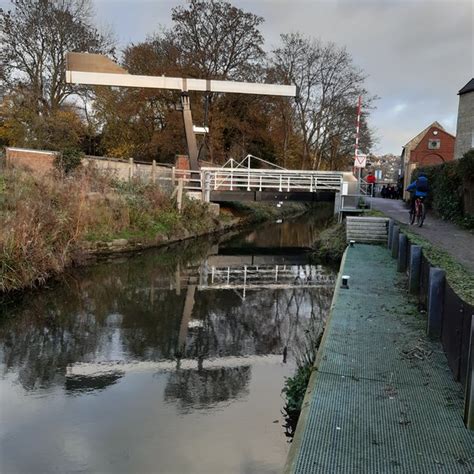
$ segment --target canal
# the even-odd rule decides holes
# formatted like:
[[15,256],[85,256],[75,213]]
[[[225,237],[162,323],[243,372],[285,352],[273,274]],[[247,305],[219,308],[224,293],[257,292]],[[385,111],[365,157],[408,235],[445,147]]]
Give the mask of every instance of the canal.
[[280,473],[289,448],[284,426],[282,388],[295,369],[295,362],[307,344],[308,331],[320,332],[329,308],[336,272],[330,267],[309,262],[307,250],[327,221],[325,216],[305,215],[289,221],[269,223],[247,231],[187,242],[73,270],[46,288],[26,293],[19,303],[2,307],[0,322],[1,405],[0,420],[0,471],[6,473],[94,472],[109,473]]

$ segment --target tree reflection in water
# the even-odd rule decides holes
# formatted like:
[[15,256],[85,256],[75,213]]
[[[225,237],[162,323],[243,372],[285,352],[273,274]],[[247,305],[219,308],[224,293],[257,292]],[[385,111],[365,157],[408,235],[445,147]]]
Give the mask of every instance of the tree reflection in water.
[[[8,308],[9,315],[0,319],[0,353],[4,371],[14,373],[22,387],[28,391],[59,385],[70,395],[101,390],[119,382],[123,372],[68,375],[68,369],[80,363],[94,364],[110,361],[175,361],[177,370],[169,375],[165,393],[165,400],[176,402],[181,411],[231,400],[245,395],[251,376],[251,363],[243,363],[236,367],[219,366],[219,358],[230,356],[264,356],[270,354],[287,354],[289,361],[298,356],[298,349],[304,346],[305,333],[321,326],[329,307],[332,291],[331,287],[314,289],[301,288],[249,291],[245,300],[232,290],[195,291],[190,322],[182,321],[188,282],[197,278],[198,266],[213,242],[201,241],[197,247],[185,247],[174,253],[150,252],[119,262],[98,265],[73,272],[66,281],[34,294],[17,306]],[[181,360],[196,360],[196,369],[179,370]],[[204,360],[214,360],[213,368],[205,368]]]
[[182,415],[197,409],[205,409],[213,407],[215,404],[239,398],[248,394],[247,389],[251,375],[251,366],[240,366],[238,367],[224,367],[213,369],[191,370],[178,370],[170,374],[165,390],[165,401],[177,403],[178,410]]

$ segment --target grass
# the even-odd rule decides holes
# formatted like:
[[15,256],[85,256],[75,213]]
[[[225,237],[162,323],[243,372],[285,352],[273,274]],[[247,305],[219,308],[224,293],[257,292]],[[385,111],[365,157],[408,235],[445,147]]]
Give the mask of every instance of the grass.
[[474,278],[472,273],[445,251],[434,245],[419,235],[410,231],[408,226],[402,225],[402,229],[409,239],[411,243],[421,246],[424,254],[432,265],[443,269],[446,273],[446,279],[453,290],[465,301],[474,306]]
[[[465,301],[474,306],[474,278],[471,272],[444,250],[434,245],[424,238],[410,230],[410,227],[404,224],[400,224],[404,234],[408,237],[411,243],[421,246],[424,254],[432,265],[443,269],[446,273],[446,279],[453,290]],[[383,212],[376,210],[371,210],[369,214],[372,216],[383,217],[387,217]]]
[[343,224],[335,223],[321,232],[318,239],[314,244],[315,250],[313,256],[318,259],[327,260],[337,262],[341,259],[347,245],[345,228]]
[[206,204],[185,199],[182,214],[178,213],[174,201],[156,185],[137,182],[125,183],[118,182],[95,169],[80,169],[68,176],[52,174],[41,176],[34,175],[24,169],[5,168],[0,174],[0,293],[39,285],[52,275],[59,273],[70,264],[82,241],[108,241],[119,238],[153,244],[161,235],[169,238],[192,235],[217,228],[220,222],[210,215]]

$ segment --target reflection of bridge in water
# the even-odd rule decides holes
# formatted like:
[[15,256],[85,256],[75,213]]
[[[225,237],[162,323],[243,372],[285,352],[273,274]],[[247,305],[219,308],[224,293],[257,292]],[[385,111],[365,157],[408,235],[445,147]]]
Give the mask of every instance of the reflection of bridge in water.
[[291,257],[245,256],[214,256],[207,259],[200,268],[199,290],[212,290],[225,289],[242,290],[244,299],[248,290],[269,289],[316,288],[326,287],[334,285],[334,276],[327,273],[321,265],[315,266],[302,264],[301,257],[296,256],[293,262]]

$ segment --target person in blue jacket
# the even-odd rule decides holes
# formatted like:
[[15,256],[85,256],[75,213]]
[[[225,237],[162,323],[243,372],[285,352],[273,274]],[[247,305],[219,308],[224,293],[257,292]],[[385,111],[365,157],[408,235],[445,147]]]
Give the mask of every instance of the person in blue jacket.
[[428,183],[428,179],[424,173],[420,173],[417,179],[410,184],[406,189],[406,191],[411,193],[411,209],[410,213],[414,213],[415,209],[415,201],[417,197],[425,198],[428,194],[429,187]]

